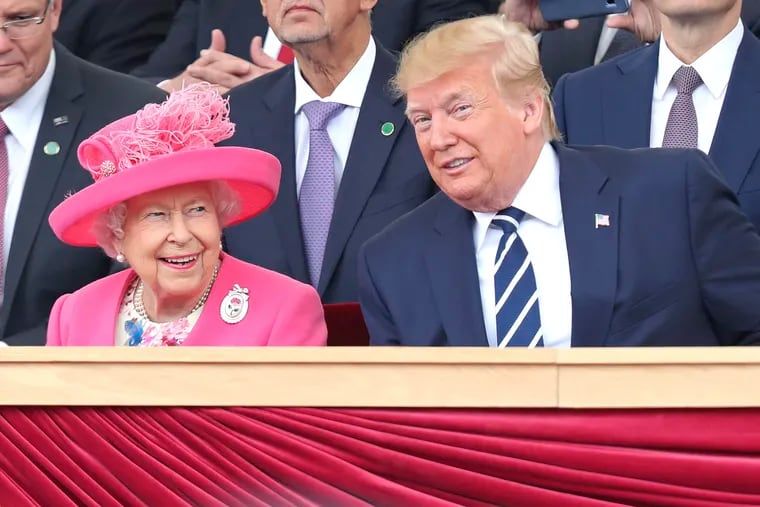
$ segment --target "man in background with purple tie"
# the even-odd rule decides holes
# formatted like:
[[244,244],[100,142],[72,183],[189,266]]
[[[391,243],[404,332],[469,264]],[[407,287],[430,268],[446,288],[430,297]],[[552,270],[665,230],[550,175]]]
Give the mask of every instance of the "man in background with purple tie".
[[226,249],[238,258],[285,274],[316,287],[324,303],[357,301],[357,257],[360,246],[372,235],[431,196],[435,188],[425,167],[411,129],[404,120],[404,102],[389,92],[388,83],[396,68],[396,59],[372,37],[370,13],[378,0],[262,0],[263,11],[276,37],[293,50],[296,62],[233,89],[229,95],[232,121],[237,124],[236,134],[227,144],[263,149],[277,156],[282,164],[282,178],[278,198],[268,212],[225,231]]
[[656,43],[634,51],[610,62],[563,77],[555,87],[554,96],[558,124],[566,142],[577,145],[610,145],[625,148],[652,147],[685,147],[698,148],[709,156],[717,166],[731,189],[737,193],[741,206],[756,226],[760,225],[760,138],[754,128],[760,115],[760,41],[747,30],[740,19],[742,0],[633,0],[659,12],[663,33]]
[[367,242],[360,253],[359,294],[373,345],[527,347],[738,345],[760,344],[760,237],[706,155],[698,150],[625,150],[609,147],[570,147],[559,143],[548,87],[542,74],[536,42],[527,30],[496,15],[455,22],[435,29],[413,44],[402,57],[394,85],[407,99],[407,114],[429,171],[441,192]]

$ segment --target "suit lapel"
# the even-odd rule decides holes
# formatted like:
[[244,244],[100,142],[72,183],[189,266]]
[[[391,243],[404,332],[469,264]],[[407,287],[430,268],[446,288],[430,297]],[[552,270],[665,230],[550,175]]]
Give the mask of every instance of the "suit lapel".
[[[560,189],[565,233],[570,269],[572,304],[572,346],[603,346],[609,328],[617,287],[618,251],[618,236],[620,232],[619,207],[620,196],[608,183],[608,176],[586,156],[581,153],[554,143],[560,162]],[[597,214],[609,216],[609,226],[596,228],[594,219]]]
[[264,101],[270,113],[270,120],[266,126],[259,123],[250,124],[255,131],[251,135],[256,138],[261,137],[263,142],[251,144],[275,155],[281,161],[282,169],[280,186],[277,198],[270,208],[290,270],[291,276],[302,281],[309,281],[308,270],[305,259],[296,188],[295,145],[294,133],[295,129],[295,91],[294,68],[291,64],[288,71],[283,73],[281,77],[264,96]]
[[652,95],[658,62],[659,42],[625,56],[618,59],[616,79],[606,84],[610,89],[601,94],[602,106],[602,121],[605,144],[625,148],[638,148],[650,146]]
[[[390,96],[388,82],[395,70],[395,59],[378,44],[374,66],[362,104],[356,126],[349,154],[336,200],[324,256],[318,291],[322,296],[330,282],[347,243],[372,192],[383,171],[390,153],[398,137],[406,126],[403,102]],[[381,128],[385,122],[391,122],[396,128],[391,135],[386,136],[381,133]]]
[[443,195],[439,195],[440,211],[434,222],[430,241],[425,247],[425,257],[433,294],[447,339],[450,346],[488,346],[483,316],[472,230],[474,218],[471,212],[460,207]]
[[[64,163],[70,157],[76,157],[76,148],[73,144],[74,137],[82,115],[82,108],[76,101],[84,92],[81,81],[81,76],[76,62],[67,52],[56,45],[56,63],[54,76],[39,129],[16,220],[6,272],[4,309],[12,308],[14,297],[31,248],[42,226],[46,226],[47,212],[51,201],[61,201],[64,196],[53,193],[64,170]],[[45,155],[43,148],[47,142],[56,142],[60,147],[60,151],[54,155]],[[56,126],[53,119],[67,117],[67,122]]]
[[760,148],[760,140],[753,128],[747,128],[755,123],[760,106],[760,42],[750,32],[745,29],[744,37],[738,51],[729,82],[724,102],[710,151],[710,156],[721,171],[730,187],[735,191],[739,190]]

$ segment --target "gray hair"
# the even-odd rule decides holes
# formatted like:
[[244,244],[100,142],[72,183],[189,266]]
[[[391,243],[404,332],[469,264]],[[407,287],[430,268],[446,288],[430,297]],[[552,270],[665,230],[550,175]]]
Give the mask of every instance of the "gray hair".
[[[119,252],[115,249],[114,242],[124,238],[124,232],[123,228],[127,214],[127,202],[121,202],[103,212],[95,218],[92,231],[98,244],[110,258],[116,258]],[[241,210],[242,204],[240,196],[224,181],[214,180],[208,182],[210,193],[218,219],[222,227],[226,226]]]

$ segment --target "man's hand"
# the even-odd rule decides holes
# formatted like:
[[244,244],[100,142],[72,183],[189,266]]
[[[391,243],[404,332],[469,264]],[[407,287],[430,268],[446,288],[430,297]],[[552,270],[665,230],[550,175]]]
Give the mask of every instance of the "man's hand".
[[162,85],[163,89],[170,92],[194,82],[204,81],[215,85],[220,93],[224,93],[237,86],[283,66],[281,62],[266,55],[263,51],[261,37],[257,36],[252,39],[250,48],[251,62],[226,53],[226,41],[222,30],[214,29],[211,35],[211,43],[208,49],[202,50],[199,58],[194,62],[180,75]]
[[627,14],[616,16],[610,16],[607,21],[608,26],[612,28],[624,29],[633,33],[643,42],[654,42],[659,36],[661,31],[660,14],[651,3],[651,0],[631,0],[630,10]]
[[[169,80],[163,82],[159,84],[160,88],[169,93],[173,92],[193,83],[199,82],[200,80],[193,77],[189,74],[189,69],[199,61],[202,57],[191,64],[179,75]],[[226,42],[223,33],[219,30],[212,30],[211,37],[211,41],[208,49],[201,51],[209,51],[224,52],[226,48]]]
[[549,23],[545,21],[539,7],[539,0],[504,0],[501,4],[498,11],[501,14],[505,15],[508,20],[524,24],[531,32],[536,33],[543,31],[561,28],[574,29],[580,25],[577,19],[566,20],[560,23]]

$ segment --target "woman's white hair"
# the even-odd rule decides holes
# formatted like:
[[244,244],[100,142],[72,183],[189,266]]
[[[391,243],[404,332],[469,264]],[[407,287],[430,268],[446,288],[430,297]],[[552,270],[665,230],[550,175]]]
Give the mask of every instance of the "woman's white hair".
[[[123,228],[127,214],[127,206],[126,201],[113,206],[99,215],[93,223],[93,233],[98,244],[110,258],[115,258],[119,253],[115,247],[115,242],[124,238],[124,232]],[[242,206],[241,200],[238,194],[230,188],[225,181],[209,181],[208,185],[218,220],[222,227],[226,226],[232,218],[238,214]]]

